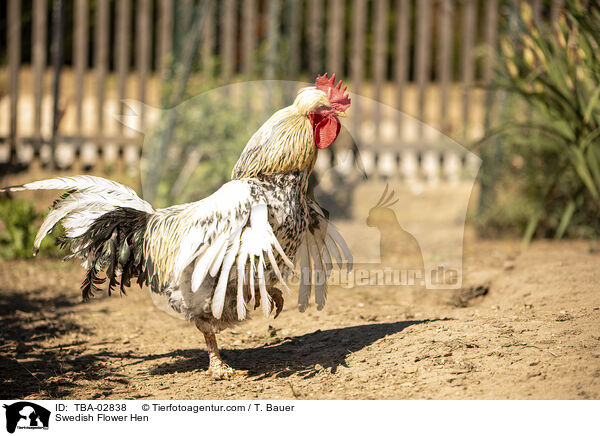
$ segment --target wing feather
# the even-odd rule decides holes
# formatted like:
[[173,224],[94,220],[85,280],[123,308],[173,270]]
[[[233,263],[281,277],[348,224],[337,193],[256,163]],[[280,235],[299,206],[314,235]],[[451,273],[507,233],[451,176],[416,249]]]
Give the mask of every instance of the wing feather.
[[304,312],[308,306],[312,284],[312,271],[309,258],[306,238],[305,234],[304,239],[299,249],[300,269],[300,280],[298,300],[299,310],[300,312]]
[[290,290],[285,281],[278,266],[275,258],[273,253],[271,249],[270,249],[266,251],[271,265],[279,281],[287,292],[290,293]]
[[330,275],[332,270],[332,261],[331,257],[327,248],[325,246],[325,250],[324,248],[321,253],[323,258],[323,263],[326,271],[326,275],[328,279]]
[[327,235],[326,233],[324,242],[326,246],[327,250],[335,259],[340,269],[341,267],[342,269],[343,263],[340,251],[332,237],[328,234]]
[[300,263],[300,282],[298,300],[298,307],[301,312],[305,310],[309,303],[312,285],[315,287],[315,301],[319,310],[323,308],[327,298],[327,280],[331,274],[333,258],[341,269],[345,260],[349,272],[352,268],[352,255],[345,241],[332,223],[328,220],[323,211],[314,200],[309,199],[308,203],[309,209],[308,227],[302,236],[295,260]]
[[329,223],[327,227],[327,234],[331,236],[336,243],[341,249],[346,259],[347,267],[347,271],[351,272],[353,265],[353,257],[351,252],[349,248],[344,239],[333,224]]
[[264,270],[265,264],[262,252],[259,256],[257,271],[259,287],[261,295],[261,303],[263,312],[266,318],[268,317],[271,311],[271,300],[270,296],[267,291],[266,286],[265,275]]
[[[249,181],[237,180],[228,183],[213,195],[201,201],[158,211],[150,224],[146,248],[154,271],[160,283],[178,283],[186,267],[195,261],[191,283],[191,292],[196,293],[200,288],[212,292],[211,313],[219,320],[223,315],[229,284],[235,285],[232,295],[235,299],[238,319],[245,319],[247,313],[244,293],[246,269],[249,275],[248,282],[250,298],[256,300],[256,277],[265,316],[269,316],[271,307],[270,296],[267,291],[267,278],[267,264],[285,289],[289,289],[283,278],[281,266],[293,267],[293,263],[285,254],[268,221],[268,207],[261,199],[251,195]],[[233,267],[238,282],[229,279]],[[276,264],[275,251],[279,254],[281,265]]]
[[307,231],[308,244],[309,248],[309,253],[312,259],[313,268],[313,280],[315,288],[315,301],[317,304],[317,309],[321,310],[324,306],[327,296],[327,286],[322,257],[321,256],[320,249],[313,234]]
[[223,259],[221,273],[216,287],[214,293],[212,303],[212,310],[213,316],[218,319],[221,317],[223,310],[227,288],[229,280],[230,271],[236,259],[240,245],[240,238],[241,228],[234,233],[230,239],[231,243]]
[[226,246],[229,234],[221,234],[213,244],[209,246],[206,250],[198,259],[192,275],[192,291],[195,292],[199,289],[215,260],[219,255],[219,254]]
[[237,259],[237,276],[238,280],[237,295],[237,307],[238,319],[246,319],[246,305],[244,297],[244,281],[246,273],[246,268],[248,257],[247,252],[240,252]]
[[230,236],[226,234],[223,235],[228,236],[222,244],[211,265],[209,272],[211,277],[216,277],[219,271],[222,267],[224,258],[227,250],[228,245],[230,240],[233,235]]
[[249,259],[249,266],[250,264],[249,273],[249,287],[251,296],[251,300],[256,298],[255,289],[255,271],[256,269],[254,261],[254,256],[250,256]]

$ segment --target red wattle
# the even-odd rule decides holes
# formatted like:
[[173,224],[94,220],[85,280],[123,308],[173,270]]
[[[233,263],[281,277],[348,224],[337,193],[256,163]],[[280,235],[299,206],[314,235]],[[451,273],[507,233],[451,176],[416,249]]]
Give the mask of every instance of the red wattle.
[[332,113],[325,116],[318,114],[311,114],[311,120],[314,130],[315,143],[318,149],[324,149],[330,146],[334,142],[338,135],[341,128],[341,125],[336,115]]

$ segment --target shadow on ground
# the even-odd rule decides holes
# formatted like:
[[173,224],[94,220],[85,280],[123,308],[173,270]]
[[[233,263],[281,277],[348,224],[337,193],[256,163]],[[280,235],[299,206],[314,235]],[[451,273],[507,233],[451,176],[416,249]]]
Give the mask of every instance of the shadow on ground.
[[45,343],[50,338],[59,338],[69,333],[80,332],[87,337],[92,334],[76,323],[71,309],[79,303],[78,299],[60,295],[46,296],[45,289],[36,289],[26,293],[0,289],[0,382],[2,386],[1,399],[21,399],[33,394],[39,394],[49,398],[65,397],[76,384],[76,380],[82,378],[98,378],[102,377],[98,362],[101,357],[93,355],[82,355],[82,350],[77,350],[78,346],[84,345],[86,341],[55,347],[48,347]]
[[[294,337],[286,337],[269,344],[254,348],[221,350],[222,358],[236,369],[248,370],[250,375],[260,379],[272,376],[279,377],[287,377],[295,374],[308,378],[312,377],[318,372],[315,366],[319,364],[334,373],[340,365],[347,366],[346,359],[348,355],[365,347],[386,336],[397,333],[410,326],[440,320],[417,320],[387,323],[369,324],[325,330]],[[169,357],[180,358],[174,362],[162,364],[152,370],[152,374],[163,374],[194,371],[208,367],[208,357],[206,351],[201,349],[190,349],[188,350],[177,350],[166,354],[146,356],[147,360]]]
[[[106,361],[121,360],[119,368],[138,365],[143,362],[157,362],[149,370],[150,374],[157,375],[204,371],[208,366],[208,355],[204,349],[181,349],[159,354],[142,354],[130,351],[107,350],[104,343],[98,344],[89,342],[95,335],[78,324],[76,307],[80,304],[79,296],[52,295],[42,288],[23,293],[0,288],[0,382],[3,388],[0,394],[0,399],[21,399],[32,395],[47,398],[66,398],[85,380],[100,380],[99,389],[112,389],[117,383],[128,385],[129,379],[128,375],[116,373]],[[297,375],[306,378],[313,377],[324,368],[335,374],[340,365],[347,366],[346,360],[349,355],[362,349],[387,336],[395,334],[413,325],[441,321],[426,319],[361,325],[317,331],[299,336],[275,338],[269,343],[251,348],[222,350],[223,359],[235,368],[247,370],[255,380],[271,377],[282,378]],[[48,340],[57,338],[60,345],[48,346]]]

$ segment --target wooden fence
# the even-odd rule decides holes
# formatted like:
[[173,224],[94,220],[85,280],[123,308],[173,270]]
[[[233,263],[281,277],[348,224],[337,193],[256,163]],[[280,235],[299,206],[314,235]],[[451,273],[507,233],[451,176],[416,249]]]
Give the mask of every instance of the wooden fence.
[[[87,167],[121,160],[136,167],[142,137],[110,119],[105,114],[121,110],[122,99],[132,98],[161,107],[161,85],[172,77],[172,63],[191,43],[190,29],[201,26],[197,47],[188,47],[196,62],[190,75],[201,80],[216,76],[222,83],[256,78],[313,79],[318,72],[333,71],[350,82],[351,89],[409,114],[464,143],[482,135],[491,105],[490,95],[478,88],[491,80],[501,19],[525,0],[222,0],[181,1],[173,0],[33,0],[30,14],[23,13],[21,0],[3,2],[6,30],[6,65],[0,65],[0,79],[7,76],[7,89],[0,89],[0,162],[4,162],[4,171],[39,160],[44,164],[69,169],[76,161]],[[418,173],[427,174],[426,166],[439,169],[441,177],[447,177],[443,164],[460,169],[469,163],[465,155],[447,159],[434,153],[420,126],[414,131],[402,126],[404,118],[386,119],[379,104],[371,110],[355,105],[353,109],[357,132],[362,132],[364,152],[375,168],[388,160],[396,166],[385,175],[399,174],[415,165]],[[529,0],[535,17],[556,19],[562,4],[561,0]],[[406,142],[418,144],[407,153]],[[142,125],[147,121],[143,112],[140,118]],[[25,48],[23,40],[32,41]]]

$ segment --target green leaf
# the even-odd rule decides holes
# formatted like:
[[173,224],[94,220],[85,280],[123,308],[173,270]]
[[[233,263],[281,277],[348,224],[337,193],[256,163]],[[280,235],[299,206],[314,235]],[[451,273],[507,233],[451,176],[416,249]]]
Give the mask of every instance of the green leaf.
[[572,217],[575,210],[575,203],[572,199],[567,205],[563,213],[558,227],[555,235],[555,239],[561,239],[563,236],[570,222]]
[[524,234],[522,240],[522,245],[525,249],[529,244],[534,235],[538,225],[542,213],[536,213],[535,215],[531,216],[529,220]]
[[512,132],[513,133],[517,133],[514,131],[525,129],[533,130],[559,141],[565,147],[570,145],[573,141],[572,137],[567,136],[569,132],[561,127],[563,127],[562,123],[555,123],[551,126],[542,123],[530,122],[521,123],[510,121],[496,127],[489,129],[484,137],[480,140],[476,142],[472,145],[477,146],[495,136],[500,134]]
[[599,136],[600,138],[600,127],[598,127],[588,134],[581,139],[580,148],[582,150],[586,150]]
[[599,101],[600,95],[600,87],[598,87],[592,95],[584,111],[584,123],[588,123],[592,114],[592,113]]
[[569,155],[574,168],[580,178],[594,198],[594,199],[598,199],[598,192],[588,168],[587,169],[587,164],[580,149],[573,147],[570,151]]
[[600,155],[599,157],[600,152],[597,148],[589,147],[586,151],[587,160],[592,174],[597,185],[600,186]]

